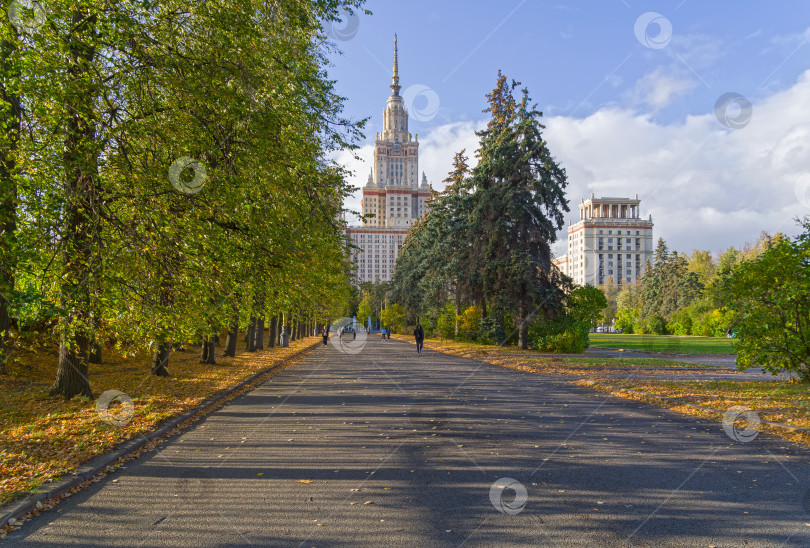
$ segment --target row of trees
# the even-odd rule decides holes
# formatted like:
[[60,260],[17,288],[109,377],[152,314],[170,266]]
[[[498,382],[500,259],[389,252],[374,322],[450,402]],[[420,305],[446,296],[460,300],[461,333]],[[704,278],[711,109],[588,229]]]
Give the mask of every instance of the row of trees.
[[515,342],[523,348],[529,347],[530,325],[548,323],[564,312],[571,285],[552,265],[550,245],[563,225],[564,215],[569,209],[565,196],[566,174],[552,156],[542,136],[541,113],[532,102],[525,87],[516,99],[514,92],[519,83],[510,82],[499,72],[495,89],[487,95],[489,120],[486,128],[477,133],[480,140],[477,165],[471,170],[464,149],[455,155],[445,190],[433,197],[429,211],[415,227],[401,248],[392,284],[391,301],[402,306],[405,318],[412,322],[421,321],[429,334],[435,331],[456,337],[499,343]]
[[810,381],[810,217],[797,221],[802,231],[795,239],[779,233],[772,237],[764,233],[754,245],[747,245],[741,252],[731,247],[714,260],[710,252],[695,250],[689,256],[668,250],[663,240],[659,240],[653,260],[638,283],[624,286],[616,296],[615,326],[626,332],[710,336],[733,336],[736,342],[737,362],[741,368],[760,366],[774,373],[787,370],[796,372],[802,380]]
[[694,250],[689,255],[670,250],[663,239],[659,239],[653,258],[639,282],[612,289],[607,285],[603,287],[608,297],[609,305],[601,320],[607,324],[614,323],[626,333],[643,333],[712,336],[725,336],[734,331],[734,317],[727,306],[728,296],[719,290],[719,283],[735,266],[755,260],[774,243],[787,239],[783,233],[773,236],[763,233],[755,244],[745,246],[741,251],[731,247],[714,257],[710,251]]
[[246,327],[263,334],[265,315],[271,324],[308,325],[338,315],[349,294],[347,253],[338,221],[343,199],[350,191],[341,169],[325,159],[330,150],[354,147],[363,126],[341,116],[343,105],[324,69],[329,48],[324,29],[345,10],[359,9],[363,0],[237,0],[121,2],[94,0],[53,0],[25,10],[23,3],[6,1],[1,26],[0,71],[0,371],[17,350],[51,341],[60,348],[53,396],[91,395],[86,368],[105,342],[126,350],[149,348],[153,353],[153,373],[164,376],[172,343],[203,340],[206,360],[213,361],[213,340],[224,331],[230,332],[226,352],[234,353],[236,333]]

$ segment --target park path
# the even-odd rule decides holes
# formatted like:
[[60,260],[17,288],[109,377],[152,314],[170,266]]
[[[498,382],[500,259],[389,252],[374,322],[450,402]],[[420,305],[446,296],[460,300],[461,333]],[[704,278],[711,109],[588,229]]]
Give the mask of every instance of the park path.
[[564,378],[524,373],[427,350],[419,357],[411,344],[370,339],[358,354],[341,353],[333,346],[315,348],[298,366],[284,370],[252,392],[238,398],[155,449],[33,519],[5,540],[10,546],[289,546],[316,547],[443,546],[518,547],[533,546],[810,546],[810,450],[764,434],[747,443],[733,441],[719,424],[574,386]]

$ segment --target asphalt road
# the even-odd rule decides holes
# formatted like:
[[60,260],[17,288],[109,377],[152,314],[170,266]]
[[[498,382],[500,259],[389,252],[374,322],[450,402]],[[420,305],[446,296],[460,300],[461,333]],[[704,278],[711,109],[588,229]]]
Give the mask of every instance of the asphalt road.
[[565,378],[522,373],[427,350],[419,357],[411,344],[373,339],[356,355],[338,352],[333,346],[316,348],[297,367],[289,368],[157,448],[35,518],[5,540],[7,545],[48,546],[377,546],[521,546],[810,546],[810,450],[763,434],[748,442],[734,442],[719,423],[682,416],[659,408],[571,385]]

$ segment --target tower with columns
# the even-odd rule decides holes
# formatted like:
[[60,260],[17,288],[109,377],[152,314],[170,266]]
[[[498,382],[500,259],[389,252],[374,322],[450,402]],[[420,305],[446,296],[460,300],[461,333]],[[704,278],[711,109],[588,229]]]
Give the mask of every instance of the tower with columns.
[[395,35],[392,79],[390,87],[391,92],[383,112],[383,130],[375,136],[373,166],[363,189],[361,207],[365,224],[361,226],[347,228],[347,234],[359,249],[355,256],[355,278],[357,282],[370,281],[389,281],[393,275],[395,262],[400,248],[408,232],[414,223],[424,215],[432,190],[424,173],[419,181],[418,151],[419,143],[416,135],[410,134],[408,124],[409,118],[400,89],[397,36]]
[[635,282],[642,274],[653,253],[653,223],[651,215],[648,219],[641,218],[639,209],[640,201],[637,194],[634,198],[610,197],[597,198],[592,194],[591,198],[582,201],[579,206],[579,221],[568,226],[568,253],[554,259],[554,263],[577,284],[597,286],[605,284],[618,285]]

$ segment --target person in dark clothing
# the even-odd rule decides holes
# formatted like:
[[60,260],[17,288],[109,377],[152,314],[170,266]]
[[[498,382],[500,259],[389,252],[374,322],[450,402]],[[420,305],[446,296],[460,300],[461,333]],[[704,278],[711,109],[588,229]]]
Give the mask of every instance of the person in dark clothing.
[[328,344],[328,337],[329,333],[328,326],[324,325],[322,333],[323,340],[323,344],[326,345]]
[[418,354],[420,354],[423,347],[424,336],[424,332],[421,324],[417,324],[414,333],[417,349]]
[[387,340],[390,340],[391,330],[391,328],[387,328],[386,331]]

